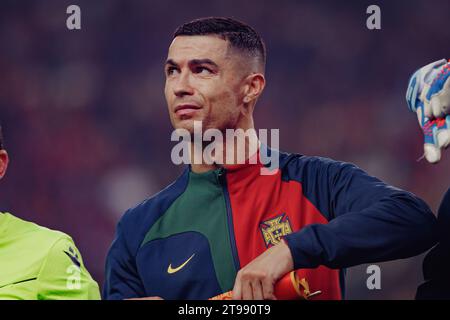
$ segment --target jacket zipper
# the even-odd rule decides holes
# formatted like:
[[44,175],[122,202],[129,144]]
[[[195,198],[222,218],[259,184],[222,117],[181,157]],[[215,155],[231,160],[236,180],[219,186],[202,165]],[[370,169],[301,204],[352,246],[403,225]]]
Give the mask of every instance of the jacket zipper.
[[236,270],[236,273],[240,268],[240,263],[237,251],[237,248],[235,238],[233,221],[232,217],[230,199],[228,190],[227,186],[226,175],[226,171],[224,168],[220,168],[218,175],[218,179],[222,187],[224,195],[226,206],[226,211],[228,224],[228,228],[231,245],[232,253]]

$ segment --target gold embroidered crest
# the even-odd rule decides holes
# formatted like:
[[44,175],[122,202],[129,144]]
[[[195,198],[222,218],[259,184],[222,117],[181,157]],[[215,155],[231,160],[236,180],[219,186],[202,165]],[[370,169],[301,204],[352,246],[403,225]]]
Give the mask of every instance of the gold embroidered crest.
[[260,223],[260,229],[262,232],[266,247],[274,246],[280,242],[282,238],[288,234],[292,233],[292,231],[289,220],[285,213],[269,220],[264,221]]

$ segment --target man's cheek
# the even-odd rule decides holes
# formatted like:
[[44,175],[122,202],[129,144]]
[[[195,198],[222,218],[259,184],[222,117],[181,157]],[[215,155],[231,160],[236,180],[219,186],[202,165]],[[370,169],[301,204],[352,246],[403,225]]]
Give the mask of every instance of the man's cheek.
[[225,91],[221,94],[220,98],[221,110],[223,114],[233,114],[237,110],[237,106],[235,97],[234,93],[228,91]]

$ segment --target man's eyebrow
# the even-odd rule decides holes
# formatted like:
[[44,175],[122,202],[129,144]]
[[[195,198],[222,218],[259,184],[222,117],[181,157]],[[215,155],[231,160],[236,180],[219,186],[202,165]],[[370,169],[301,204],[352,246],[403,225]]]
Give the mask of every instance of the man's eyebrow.
[[213,66],[217,68],[218,68],[218,65],[213,61],[209,59],[192,59],[194,60],[190,60],[189,63],[191,65],[195,65],[208,64]]
[[[218,66],[215,62],[210,59],[206,59],[193,59],[188,61],[189,65],[197,65],[208,64],[217,68],[218,68]],[[168,59],[165,64],[166,66],[168,65],[178,67],[178,65],[174,60],[170,59]]]
[[175,63],[172,59],[168,59],[165,64],[166,65],[178,66],[179,65]]

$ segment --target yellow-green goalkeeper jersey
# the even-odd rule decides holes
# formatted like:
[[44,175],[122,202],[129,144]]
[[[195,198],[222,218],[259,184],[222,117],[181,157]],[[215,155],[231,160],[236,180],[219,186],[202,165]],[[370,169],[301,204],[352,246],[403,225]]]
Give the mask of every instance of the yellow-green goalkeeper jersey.
[[71,237],[61,232],[51,230],[20,219],[8,213],[0,213],[0,299],[24,299],[28,300],[55,299],[100,299],[99,287],[84,266],[81,256]]

